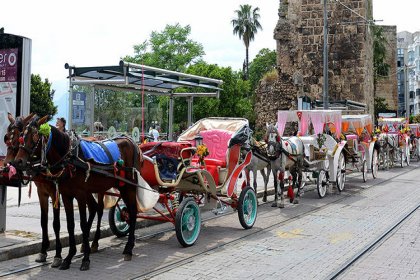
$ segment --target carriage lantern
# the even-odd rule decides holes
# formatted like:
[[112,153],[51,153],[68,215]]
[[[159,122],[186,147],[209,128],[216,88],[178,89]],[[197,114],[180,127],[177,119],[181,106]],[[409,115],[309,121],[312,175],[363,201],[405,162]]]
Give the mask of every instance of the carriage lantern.
[[195,139],[196,147],[197,147],[203,144],[203,137],[199,134],[193,139]]

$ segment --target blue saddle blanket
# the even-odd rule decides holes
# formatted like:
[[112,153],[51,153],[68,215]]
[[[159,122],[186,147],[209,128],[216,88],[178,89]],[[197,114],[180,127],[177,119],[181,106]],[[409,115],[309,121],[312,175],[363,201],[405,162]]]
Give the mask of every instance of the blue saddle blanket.
[[120,152],[118,146],[115,141],[111,140],[106,140],[101,142],[109,151],[112,157],[112,161],[108,156],[104,149],[98,143],[82,140],[81,139],[80,144],[83,154],[86,160],[93,160],[98,163],[105,164],[112,164],[117,161],[120,157]]

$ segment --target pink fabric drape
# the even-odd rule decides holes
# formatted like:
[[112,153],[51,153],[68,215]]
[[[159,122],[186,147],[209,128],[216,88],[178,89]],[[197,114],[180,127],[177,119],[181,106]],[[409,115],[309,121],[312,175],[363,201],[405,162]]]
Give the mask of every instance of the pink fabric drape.
[[288,119],[288,116],[289,112],[287,111],[278,111],[277,128],[280,136],[284,136],[283,135],[285,128],[286,123]]
[[341,133],[342,124],[342,120],[341,115],[335,114],[334,117],[334,122],[336,129],[335,133],[337,138],[340,139]]
[[324,124],[324,122],[322,114],[316,113],[314,114],[312,114],[311,118],[312,126],[313,124],[315,134],[318,134],[323,132]]
[[300,131],[302,136],[307,135],[308,131],[308,129],[310,121],[309,114],[307,112],[303,111],[302,110],[301,119],[299,123],[299,131]]

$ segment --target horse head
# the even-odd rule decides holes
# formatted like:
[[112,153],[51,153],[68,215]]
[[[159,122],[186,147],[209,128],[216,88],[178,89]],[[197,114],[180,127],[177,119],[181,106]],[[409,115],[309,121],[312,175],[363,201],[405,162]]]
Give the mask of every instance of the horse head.
[[41,125],[47,122],[49,116],[44,116],[46,117],[40,118],[36,117],[29,122],[24,128],[23,135],[19,137],[19,149],[12,163],[17,169],[23,170],[27,170],[30,165],[36,161],[41,158],[42,139],[43,135],[40,134],[39,131]]
[[281,138],[276,127],[276,125],[271,124],[267,124],[267,130],[264,139],[267,145],[267,154],[270,159],[276,159],[280,156],[281,152]]
[[18,152],[19,148],[19,138],[22,133],[24,128],[33,117],[34,116],[33,112],[26,117],[21,117],[13,118],[12,114],[8,113],[8,119],[10,123],[8,127],[7,126],[7,131],[4,137],[4,141],[7,147],[7,151],[4,163],[5,166],[13,161]]

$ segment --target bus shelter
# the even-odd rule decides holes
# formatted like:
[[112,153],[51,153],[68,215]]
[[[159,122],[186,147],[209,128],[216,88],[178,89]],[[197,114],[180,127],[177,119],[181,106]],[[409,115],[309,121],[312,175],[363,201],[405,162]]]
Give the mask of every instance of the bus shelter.
[[[99,89],[109,89],[117,91],[132,92],[144,95],[169,96],[168,121],[168,140],[172,140],[173,130],[174,97],[186,97],[188,105],[187,127],[192,124],[192,110],[194,97],[214,97],[219,98],[219,95],[223,81],[174,71],[167,70],[149,66],[120,61],[118,65],[114,66],[78,67],[66,63],[64,68],[69,70],[69,118],[68,125],[69,129],[73,128],[74,115],[78,105],[83,103],[73,93],[74,86],[90,86],[92,89],[92,93],[84,98],[90,99],[92,105],[94,102],[95,91]],[[94,105],[89,111],[90,117],[90,131],[94,132]],[[179,88],[188,89],[189,92],[175,92]],[[144,111],[144,105],[143,103],[140,110]]]

